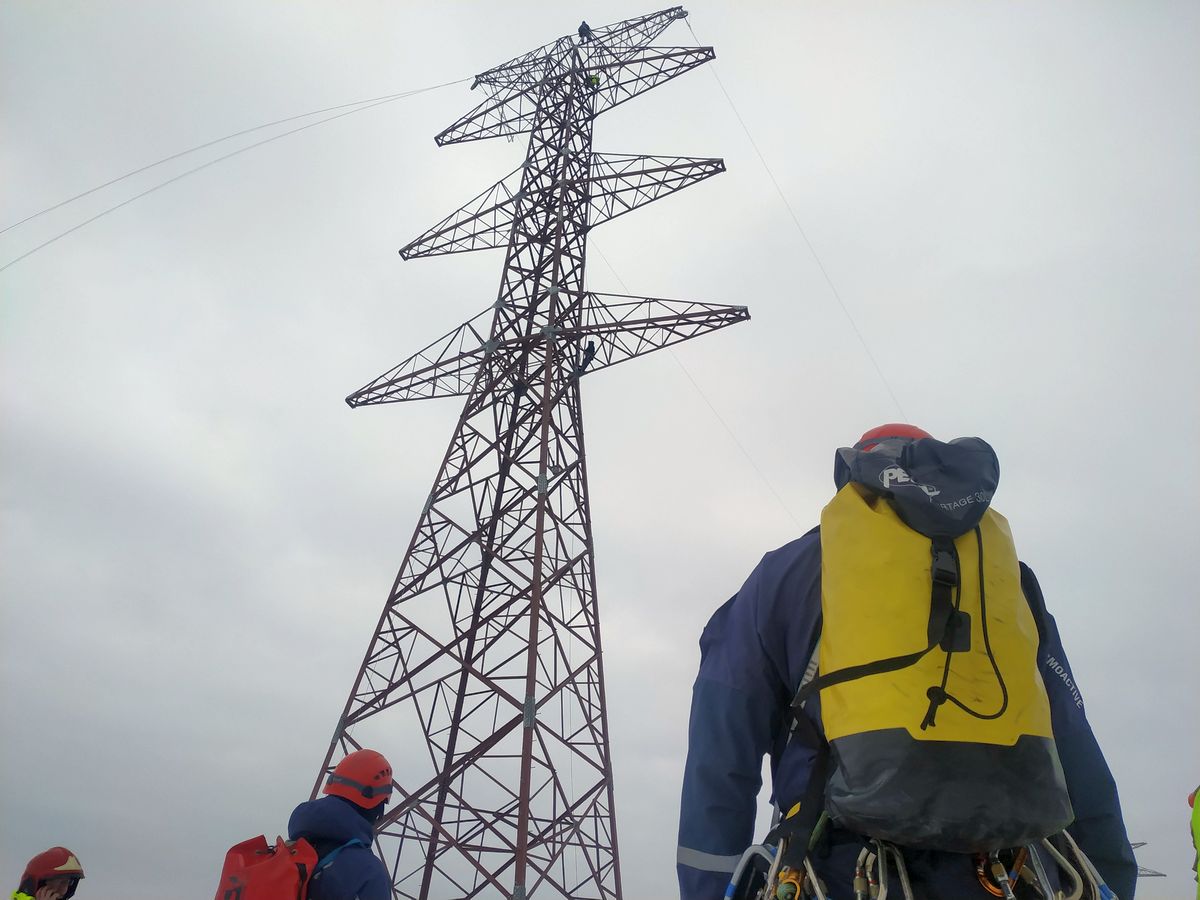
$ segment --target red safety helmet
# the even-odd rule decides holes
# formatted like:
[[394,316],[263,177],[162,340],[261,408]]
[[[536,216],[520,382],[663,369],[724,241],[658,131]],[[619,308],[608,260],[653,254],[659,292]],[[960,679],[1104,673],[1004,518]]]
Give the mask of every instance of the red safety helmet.
[[1198,794],[1200,794],[1200,787],[1199,787],[1191,793],[1188,797],[1188,802],[1189,806],[1194,808],[1195,801]]
[[70,885],[64,897],[69,898],[74,894],[79,880],[85,877],[83,870],[76,856],[68,848],[57,846],[38,854],[29,861],[22,876],[19,891],[33,896],[49,881],[56,878],[65,877],[71,879]]
[[338,764],[328,778],[322,793],[344,798],[365,809],[370,809],[388,802],[393,789],[391,765],[383,755],[374,750],[362,749],[349,754]]
[[871,429],[864,433],[855,445],[854,449],[865,451],[870,451],[879,443],[884,440],[894,438],[901,438],[913,440],[932,437],[928,432],[914,425],[901,423],[889,423]]

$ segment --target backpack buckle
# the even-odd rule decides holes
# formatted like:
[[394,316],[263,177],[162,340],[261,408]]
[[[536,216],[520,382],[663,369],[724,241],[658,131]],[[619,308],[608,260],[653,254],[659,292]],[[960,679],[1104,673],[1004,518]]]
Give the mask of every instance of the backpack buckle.
[[945,549],[935,546],[931,548],[932,558],[931,574],[933,583],[955,588],[959,583],[959,576],[957,563],[952,549]]

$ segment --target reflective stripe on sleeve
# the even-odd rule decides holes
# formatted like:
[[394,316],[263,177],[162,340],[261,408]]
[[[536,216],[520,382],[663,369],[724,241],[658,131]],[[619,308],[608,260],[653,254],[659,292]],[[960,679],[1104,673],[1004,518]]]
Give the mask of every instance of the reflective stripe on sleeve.
[[677,851],[677,863],[686,866],[703,871],[732,874],[741,860],[741,854],[729,856],[716,855],[680,846]]

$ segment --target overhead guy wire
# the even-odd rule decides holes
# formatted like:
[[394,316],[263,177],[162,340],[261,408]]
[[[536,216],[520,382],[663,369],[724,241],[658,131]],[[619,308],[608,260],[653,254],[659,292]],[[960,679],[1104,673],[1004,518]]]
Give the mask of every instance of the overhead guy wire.
[[[774,174],[721,79],[715,64],[709,67],[718,85],[762,165],[769,177],[802,239],[855,335],[899,412],[902,419],[908,420],[900,402],[847,306],[833,282]],[[684,19],[685,23],[696,41],[700,43],[689,20]]]
[[113,212],[166,186],[247,151],[322,124],[375,107],[419,94],[470,81],[469,77],[440,84],[300,114],[240,131],[177,153],[132,171],[44,209],[4,228],[0,234],[62,206],[162,164],[225,141],[273,126],[336,110],[344,111],[255,142],[190,169],[116,204],[60,233],[0,266],[0,272],[64,237]]
[[[720,413],[684,364],[672,348],[667,348],[670,356],[679,367],[753,469],[786,514],[798,528],[803,528],[776,488],[757,463],[735,432]],[[597,253],[627,295],[631,291],[608,259],[596,244],[593,238],[589,243],[589,248]]]

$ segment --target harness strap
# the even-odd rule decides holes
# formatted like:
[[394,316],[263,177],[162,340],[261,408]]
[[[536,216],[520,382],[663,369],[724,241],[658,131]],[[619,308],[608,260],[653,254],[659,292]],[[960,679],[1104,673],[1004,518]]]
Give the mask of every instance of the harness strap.
[[333,863],[337,856],[344,850],[353,846],[367,847],[366,843],[358,838],[354,838],[333,849],[319,860],[314,870],[314,877],[323,870]]
[[825,807],[825,786],[832,771],[832,760],[829,746],[815,724],[802,710],[806,699],[799,697],[816,679],[818,669],[819,635],[792,705],[793,718],[789,741],[799,740],[805,745],[815,749],[816,754],[799,810],[795,814],[778,822],[766,838],[766,842],[778,844],[782,838],[787,837],[788,842],[780,861],[782,865],[798,870],[804,862]]
[[778,844],[784,837],[788,840],[781,859],[781,865],[795,869],[800,869],[808,855],[811,844],[825,813],[825,790],[832,768],[832,758],[829,746],[822,737],[800,807],[796,814],[780,821],[765,839],[769,843]]

